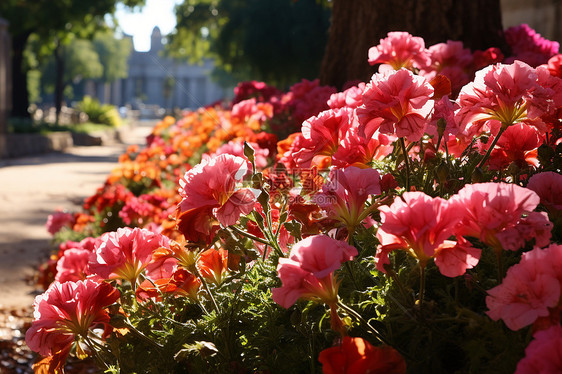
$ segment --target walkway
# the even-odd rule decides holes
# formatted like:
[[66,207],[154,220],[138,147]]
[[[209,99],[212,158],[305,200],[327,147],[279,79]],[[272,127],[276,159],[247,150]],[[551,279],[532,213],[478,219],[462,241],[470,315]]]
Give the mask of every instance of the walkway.
[[111,171],[116,165],[119,155],[123,154],[130,144],[145,144],[145,138],[150,132],[155,123],[142,121],[126,135],[123,144],[86,147],[74,147],[63,153],[53,153],[17,159],[0,160],[0,309],[19,309],[31,306],[38,291],[35,286],[28,281],[35,273],[38,265],[48,258],[51,250],[50,241],[51,237],[45,228],[47,216],[59,208],[71,211],[79,211],[84,198],[92,195],[103,183]]

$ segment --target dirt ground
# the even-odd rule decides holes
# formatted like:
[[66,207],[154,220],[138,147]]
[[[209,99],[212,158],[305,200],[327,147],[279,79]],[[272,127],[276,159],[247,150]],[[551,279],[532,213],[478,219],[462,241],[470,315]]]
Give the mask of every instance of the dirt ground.
[[154,125],[154,121],[146,122],[142,121],[125,132],[123,143],[84,147],[74,147],[62,153],[52,153],[23,158],[0,160],[0,374],[9,373],[26,373],[30,355],[22,341],[22,331],[31,320],[32,306],[35,296],[42,292],[30,280],[35,276],[38,265],[48,258],[51,250],[50,241],[51,237],[45,228],[47,217],[58,208],[70,211],[79,211],[83,200],[94,193],[104,182],[109,173],[117,164],[118,157],[132,144],[146,144],[145,139]]

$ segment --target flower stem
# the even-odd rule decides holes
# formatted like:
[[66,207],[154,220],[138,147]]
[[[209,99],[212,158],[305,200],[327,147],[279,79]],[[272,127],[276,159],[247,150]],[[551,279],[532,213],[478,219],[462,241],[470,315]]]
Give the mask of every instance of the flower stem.
[[235,231],[241,235],[246,237],[254,241],[264,244],[268,246],[271,246],[271,243],[268,241],[262,238],[260,238],[254,235],[240,229],[233,225],[228,227],[232,228]]
[[105,370],[109,369],[109,366],[101,356],[95,346],[94,342],[92,341],[86,336],[83,340],[90,350],[91,350],[98,365],[102,366]]
[[337,304],[337,306],[346,311],[347,313],[355,318],[361,323],[368,327],[371,332],[383,343],[390,345],[384,336],[366,320],[356,311],[350,307],[344,304],[340,301],[338,299]]
[[208,295],[210,299],[214,309],[217,313],[218,314],[220,314],[220,310],[216,301],[206,281],[203,276],[200,275],[198,271],[196,275],[199,279],[200,280],[203,287]]
[[484,157],[480,162],[477,167],[482,167],[489,157],[496,144],[500,137],[507,127],[502,122],[502,124],[498,133],[492,142],[492,143],[488,149]]
[[410,191],[410,171],[408,157],[408,151],[407,153],[404,137],[400,137],[400,142],[404,159],[405,166],[406,172],[406,191]]
[[420,308],[423,303],[425,288],[425,264],[420,264],[420,285],[418,301],[418,306],[419,304]]

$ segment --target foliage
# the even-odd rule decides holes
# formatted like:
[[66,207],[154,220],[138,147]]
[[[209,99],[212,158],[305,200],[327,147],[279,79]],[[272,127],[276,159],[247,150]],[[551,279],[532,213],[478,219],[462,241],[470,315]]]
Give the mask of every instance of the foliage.
[[76,106],[77,109],[87,114],[90,121],[96,123],[104,124],[113,127],[119,127],[122,123],[121,118],[117,109],[115,106],[108,104],[100,104],[99,100],[86,95]]
[[[28,94],[27,75],[28,68],[23,61],[23,54],[30,36],[34,35],[40,39],[41,49],[39,53],[42,57],[53,54],[60,55],[59,47],[68,43],[71,39],[71,35],[81,38],[91,37],[95,31],[105,27],[104,16],[114,12],[117,3],[122,3],[127,6],[132,7],[144,4],[144,0],[107,0],[61,1],[33,0],[5,0],[0,3],[0,14],[10,22],[10,32],[12,36],[13,70],[13,86],[19,86],[13,90],[13,112],[23,116],[28,115],[27,107],[29,102]],[[56,98],[57,109],[62,103],[62,71],[58,80],[60,94]]]
[[121,39],[116,39],[112,32],[108,30],[96,33],[93,39],[93,45],[98,55],[100,62],[103,67],[103,73],[101,76],[101,81],[107,83],[111,83],[119,79],[126,78],[128,74],[128,66],[127,62],[132,49],[132,45],[130,39],[123,38]]
[[42,122],[35,122],[30,119],[16,118],[12,118],[8,120],[7,133],[22,134],[28,134],[33,133],[46,134],[54,132],[67,131],[84,134],[99,131],[113,130],[116,127],[98,123],[88,122],[77,124],[65,125]]
[[285,88],[303,78],[312,79],[316,77],[324,51],[329,23],[329,9],[313,0],[277,0],[265,2],[257,0],[247,1],[198,1],[188,0],[177,6],[176,11],[178,22],[167,48],[172,55],[184,58],[188,57],[193,61],[199,61],[204,57],[216,57],[219,67],[232,75],[236,81],[255,79]]
[[[560,233],[560,181],[562,166],[560,119],[562,84],[562,56],[541,55],[545,64],[535,68],[521,61],[529,54],[504,58],[492,50],[479,54],[453,46],[457,59],[432,52],[424,65],[392,68],[397,62],[414,63],[413,54],[428,54],[421,41],[406,33],[392,33],[377,49],[382,71],[367,81],[318,101],[331,89],[304,80],[284,93],[259,81],[239,84],[232,105],[201,108],[178,119],[166,116],[153,130],[146,147],[130,147],[105,182],[78,213],[56,212],[46,225],[59,246],[41,273],[41,282],[50,288],[36,300],[36,318],[27,333],[26,343],[45,357],[35,368],[59,366],[69,354],[94,358],[101,369],[111,372],[310,373],[328,370],[317,361],[320,355],[350,337],[369,343],[357,359],[361,374],[388,361],[376,353],[389,348],[398,361],[380,372],[404,373],[403,361],[411,373],[513,373],[543,332],[560,325],[562,247]],[[269,131],[303,116],[301,130],[281,139]],[[57,291],[73,287],[93,296],[103,291],[111,295],[101,300],[78,293]],[[345,372],[349,356],[344,352],[337,368]],[[85,314],[67,310],[68,304],[88,309]],[[556,364],[557,357],[545,357],[539,364]],[[428,49],[451,52],[451,44]],[[450,90],[465,78],[461,90]]]
[[[63,56],[65,68],[63,76],[63,82],[67,85],[80,82],[87,79],[94,79],[102,77],[105,68],[102,64],[90,40],[78,39],[73,38],[68,45],[63,47]],[[55,59],[51,56],[41,69],[42,86],[43,86],[45,93],[53,93],[55,88],[55,83],[56,79],[55,72]],[[73,95],[69,95],[71,98]]]

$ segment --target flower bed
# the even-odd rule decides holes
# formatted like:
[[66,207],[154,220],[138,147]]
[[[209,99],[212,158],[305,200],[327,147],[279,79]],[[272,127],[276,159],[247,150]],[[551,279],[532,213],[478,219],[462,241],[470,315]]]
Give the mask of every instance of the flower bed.
[[92,357],[107,373],[127,372],[328,373],[452,373],[456,372],[503,373],[560,372],[561,367],[562,204],[560,120],[562,101],[562,72],[557,44],[543,39],[525,26],[505,31],[515,55],[505,58],[497,48],[473,53],[452,41],[425,48],[423,39],[395,31],[369,51],[368,62],[380,66],[370,82],[353,82],[342,92],[305,80],[284,93],[257,81],[238,85],[232,105],[204,107],[177,120],[167,117],[154,128],[145,148],[131,147],[97,193],[86,200],[81,213],[55,212],[46,224],[59,248],[41,269],[40,281],[47,290],[35,299],[35,319],[27,333],[27,344],[42,356],[35,370],[60,371],[69,355]]

